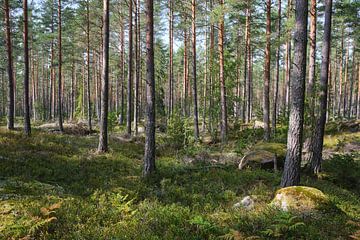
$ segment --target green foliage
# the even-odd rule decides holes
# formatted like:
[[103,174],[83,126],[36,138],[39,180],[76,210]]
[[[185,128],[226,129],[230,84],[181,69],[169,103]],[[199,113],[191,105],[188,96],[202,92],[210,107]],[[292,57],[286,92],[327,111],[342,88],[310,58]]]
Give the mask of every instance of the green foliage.
[[245,153],[248,148],[249,148],[250,144],[254,144],[258,141],[260,141],[263,137],[263,129],[259,129],[245,128],[245,129],[239,132],[236,139],[236,147],[235,151],[239,154],[241,155]]
[[301,222],[296,216],[292,216],[292,215],[286,212],[280,212],[279,214],[275,215],[273,219],[274,223],[270,225],[267,229],[261,232],[264,236],[266,236],[278,239],[278,238],[289,239],[297,239],[297,232],[299,233],[303,230],[305,226],[304,222]]
[[168,136],[170,141],[169,141],[174,148],[179,149],[184,149],[189,146],[189,144],[194,142],[193,130],[191,129],[192,125],[192,122],[190,118],[186,118],[182,117],[179,113],[174,113],[176,114],[173,114],[168,122],[167,133]]
[[[336,212],[323,213],[319,218],[307,217],[300,221],[293,216],[271,208],[267,206],[280,182],[281,173],[274,173],[256,169],[239,171],[233,166],[221,166],[205,163],[194,165],[184,163],[168,144],[157,158],[157,174],[149,179],[141,179],[143,148],[142,142],[119,142],[115,139],[110,142],[111,153],[96,155],[97,136],[74,136],[67,134],[51,134],[34,129],[33,138],[24,138],[21,132],[10,132],[0,129],[0,223],[0,239],[6,239],[27,237],[37,239],[185,239],[191,240],[210,239],[336,239],[340,236],[349,236],[355,234],[357,228],[348,224],[349,220],[358,221],[360,217],[360,203],[357,195],[349,190],[344,189],[325,179],[319,180],[303,177],[304,185],[313,186],[323,191],[344,213]],[[247,195],[253,196],[255,200],[255,209],[250,211],[231,207]],[[260,130],[243,131],[249,134],[249,142],[262,137]],[[185,149],[192,149],[194,156],[205,150],[205,146],[194,147],[190,143]],[[180,126],[189,128],[189,135],[192,133],[189,119],[189,127],[183,119]],[[205,151],[220,151],[216,144]],[[51,207],[60,203],[59,208]],[[165,138],[171,144],[172,140]]]
[[110,112],[108,115],[108,130],[110,133],[114,131],[114,129],[118,124],[118,116],[116,112]]
[[323,169],[326,178],[335,183],[346,188],[355,190],[356,192],[360,193],[360,163],[354,160],[353,156],[349,155],[334,155],[330,160],[324,161],[323,165]]

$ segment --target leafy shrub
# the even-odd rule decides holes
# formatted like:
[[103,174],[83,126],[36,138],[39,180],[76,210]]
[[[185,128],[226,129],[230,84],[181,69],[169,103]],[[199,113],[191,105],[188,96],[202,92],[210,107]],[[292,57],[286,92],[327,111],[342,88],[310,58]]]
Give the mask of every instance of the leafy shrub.
[[170,139],[171,145],[176,148],[178,149],[182,149],[187,147],[190,143],[194,142],[194,138],[192,129],[191,128],[192,124],[190,119],[184,118],[179,114],[174,114],[170,119],[168,123],[167,133]]

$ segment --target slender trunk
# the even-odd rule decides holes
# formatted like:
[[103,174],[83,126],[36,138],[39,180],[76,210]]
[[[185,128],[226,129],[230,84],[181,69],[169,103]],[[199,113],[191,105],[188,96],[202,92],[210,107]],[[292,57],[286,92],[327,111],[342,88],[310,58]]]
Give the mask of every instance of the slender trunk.
[[124,30],[124,22],[123,17],[121,17],[120,30],[120,67],[121,75],[120,73],[121,81],[121,93],[120,91],[121,97],[120,106],[121,110],[120,111],[119,124],[122,125],[123,125],[124,121],[124,107],[125,103],[124,98],[124,94],[125,74],[125,66],[124,62],[125,54],[124,45],[125,47]]
[[[187,30],[185,26],[184,33],[184,52],[183,75],[184,73],[183,80],[183,116],[186,116],[187,114],[187,75],[188,77],[187,68],[188,65],[187,60]],[[186,18],[185,21],[186,23]]]
[[132,15],[133,9],[133,1],[131,0],[129,2],[129,42],[128,63],[128,73],[127,94],[127,133],[130,137],[131,133],[131,126],[132,106],[132,87],[133,67],[132,69],[133,61],[133,19]]
[[[209,108],[209,128],[213,138],[213,134],[214,130],[213,123],[213,110],[212,110],[214,105],[213,100],[213,93],[214,73],[214,58],[215,38],[215,27],[213,23],[211,23],[210,26],[210,40],[209,59]],[[213,9],[213,0],[210,0],[210,11],[214,10]]]
[[286,159],[281,184],[282,187],[297,185],[300,183],[300,169],[302,149],[303,124],[304,120],[304,100],[305,90],[306,68],[307,37],[308,0],[297,0],[295,7],[295,24],[294,43],[295,43],[293,68],[291,86],[292,91],[291,94],[291,103],[288,134]]
[[247,54],[247,87],[247,102],[246,119],[246,123],[249,123],[251,120],[251,116],[252,116],[251,112],[252,102],[252,86],[251,88],[252,82],[252,60],[251,41],[251,27],[250,23],[251,19],[251,11],[249,7],[249,13],[248,11],[249,17],[248,35],[247,42],[247,49],[248,47]]
[[246,98],[247,100],[247,87],[248,81],[247,77],[248,69],[248,52],[249,48],[248,43],[249,43],[250,19],[250,6],[248,6],[248,7],[246,10],[246,14],[245,33],[245,42],[244,61],[244,71],[243,90],[243,97],[242,116],[242,121],[245,122],[246,122],[246,117],[247,103]]
[[134,135],[136,136],[138,133],[138,115],[139,107],[138,109],[139,97],[139,84],[140,78],[139,80],[140,74],[140,69],[139,48],[139,31],[138,20],[140,5],[139,7],[140,1],[136,0],[135,13],[135,61],[136,67],[135,65],[136,73],[135,71],[134,91],[134,120],[133,118],[134,124]]
[[339,84],[338,101],[338,105],[337,114],[339,118],[341,114],[341,110],[342,94],[343,76],[343,56],[344,38],[344,27],[342,27],[341,39],[340,50],[340,61],[339,66],[340,64],[339,77]]
[[278,10],[277,29],[277,43],[278,45],[276,51],[276,58],[275,81],[274,98],[273,105],[272,124],[272,132],[274,136],[276,133],[277,114],[278,108],[279,88],[280,68],[280,53],[281,47],[280,43],[281,37],[281,7],[282,3],[281,0],[278,0]]
[[87,74],[87,101],[88,125],[90,133],[92,130],[91,115],[92,115],[91,104],[91,97],[90,88],[91,90],[90,81],[90,39],[90,15],[89,4],[89,0],[87,0],[87,50]]
[[264,140],[269,142],[270,138],[270,101],[269,97],[270,89],[270,58],[271,58],[270,54],[271,26],[271,0],[267,0],[266,5],[267,10],[266,13],[266,41],[265,56],[264,77],[264,98],[263,102],[264,112],[263,116],[264,120]]
[[[206,118],[207,104],[207,100],[208,82],[208,60],[207,55],[208,49],[208,35],[207,31],[208,29],[206,27],[205,34],[205,51],[204,55],[205,60],[204,73],[204,77],[203,96],[203,104],[202,123],[202,132],[205,132],[206,126]],[[207,0],[206,3],[207,5]]]
[[[219,59],[220,73],[219,71],[220,85],[220,91],[221,113],[221,122],[220,129],[221,139],[222,143],[225,143],[227,139],[227,112],[226,91],[225,85],[224,70],[224,16],[222,12],[219,23],[219,35],[218,39]],[[220,5],[222,8],[224,4],[224,0],[220,0]]]
[[196,0],[192,0],[192,55],[193,59],[192,63],[193,77],[193,92],[194,110],[193,115],[194,113],[194,136],[196,141],[198,140],[199,136],[198,115],[197,91],[197,75],[196,54]]
[[58,69],[58,119],[60,133],[64,131],[63,127],[62,110],[62,37],[61,8],[61,0],[58,0],[58,49],[59,53],[58,58],[59,58]]
[[328,81],[329,65],[329,55],[331,44],[331,26],[332,4],[332,0],[325,0],[325,11],[324,34],[322,50],[322,58],[320,78],[320,91],[319,95],[320,109],[320,113],[319,117],[317,121],[316,134],[315,133],[316,138],[314,142],[313,155],[311,161],[311,165],[312,171],[316,174],[320,172],[321,166],[323,145],[324,133],[326,120],[327,98]]
[[5,15],[6,35],[7,57],[8,63],[7,67],[8,77],[8,110],[7,127],[10,131],[14,129],[14,107],[15,103],[14,90],[14,81],[13,66],[12,49],[11,30],[10,21],[10,17],[9,0],[5,0],[4,2],[5,6],[4,5],[5,11]]
[[312,155],[314,151],[311,148],[315,147],[314,142],[316,139],[316,124],[317,126],[315,115],[315,82],[316,60],[316,27],[317,19],[316,0],[311,0],[310,9],[310,32],[309,37],[310,43],[309,66],[308,85],[307,90],[307,94],[309,102],[309,112],[310,118],[309,135],[309,153],[308,158],[310,161],[313,157]]
[[350,82],[349,97],[348,110],[347,108],[348,114],[348,118],[349,120],[352,116],[353,112],[353,96],[354,88],[355,70],[355,55],[356,48],[354,44],[353,48],[353,52],[352,57],[353,55],[352,64],[352,72]]
[[345,62],[344,71],[345,69],[344,76],[344,91],[342,102],[343,100],[343,118],[346,118],[347,114],[347,107],[348,89],[348,70],[349,52],[349,45],[346,50],[345,58]]
[[173,12],[173,0],[169,0],[169,47],[169,74],[168,78],[169,86],[169,90],[168,109],[168,117],[170,118],[171,114],[172,116],[173,106],[173,100],[174,102],[173,95],[173,83],[174,79],[173,66],[173,19],[174,21]]
[[24,28],[23,36],[24,42],[24,132],[28,137],[31,133],[30,117],[29,98],[29,58],[28,37],[28,4],[27,0],[23,0]]
[[108,152],[108,109],[109,79],[109,0],[103,0],[103,24],[104,24],[102,33],[104,42],[103,43],[102,55],[103,59],[102,61],[101,78],[102,83],[101,90],[101,106],[100,127],[98,151],[99,152]]
[[144,176],[150,175],[155,169],[155,93],[154,58],[154,53],[153,30],[154,26],[153,17],[153,0],[146,0],[146,47],[147,51],[146,58],[146,95],[147,99],[146,114],[146,132],[145,145],[144,168]]
[[357,99],[357,103],[356,107],[357,111],[357,119],[360,119],[360,63],[358,63],[358,86]]

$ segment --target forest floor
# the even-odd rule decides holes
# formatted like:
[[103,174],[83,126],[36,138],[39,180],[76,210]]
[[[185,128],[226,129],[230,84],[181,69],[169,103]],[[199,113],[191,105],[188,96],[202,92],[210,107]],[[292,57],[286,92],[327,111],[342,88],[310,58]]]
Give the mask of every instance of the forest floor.
[[[150,178],[141,178],[144,137],[128,139],[123,136],[121,130],[116,127],[111,133],[109,154],[96,154],[97,134],[88,134],[81,130],[69,128],[66,134],[59,134],[48,126],[44,126],[34,129],[31,138],[26,138],[20,130],[9,132],[4,127],[0,127],[0,239],[266,239],[352,239],[360,239],[360,133],[335,123],[328,126],[324,152],[328,158],[325,162],[323,171],[318,180],[303,173],[302,185],[316,187],[327,195],[337,210],[322,212],[315,216],[299,216],[268,207],[280,183],[281,173],[257,168],[240,170],[236,166],[244,153],[257,148],[270,148],[277,152],[279,146],[285,146],[286,129],[279,129],[272,145],[267,145],[261,141],[261,129],[232,130],[226,147],[216,144],[189,144],[180,150],[173,147],[167,135],[159,133],[157,140],[157,172]],[[255,209],[248,211],[242,208],[234,209],[233,205],[248,195],[255,197]]]

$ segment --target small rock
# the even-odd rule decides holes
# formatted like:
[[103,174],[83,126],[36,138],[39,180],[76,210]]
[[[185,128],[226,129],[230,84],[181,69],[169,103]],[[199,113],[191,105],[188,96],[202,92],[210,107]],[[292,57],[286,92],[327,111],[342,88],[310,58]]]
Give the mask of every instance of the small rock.
[[252,128],[257,129],[264,128],[265,125],[264,122],[258,121],[256,120],[254,123],[254,127]]
[[240,202],[234,204],[233,207],[234,208],[243,208],[247,210],[252,210],[254,207],[254,200],[249,196],[244,197]]

